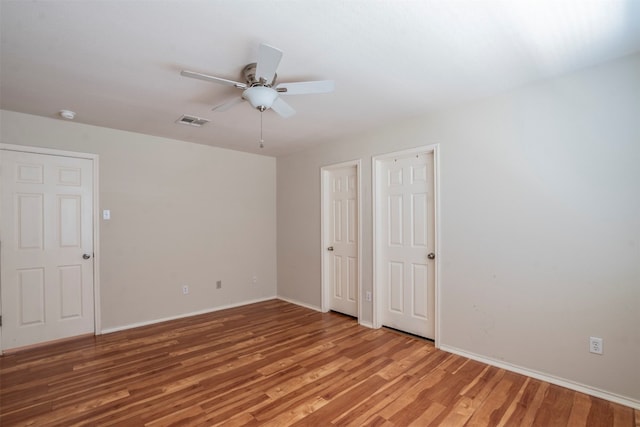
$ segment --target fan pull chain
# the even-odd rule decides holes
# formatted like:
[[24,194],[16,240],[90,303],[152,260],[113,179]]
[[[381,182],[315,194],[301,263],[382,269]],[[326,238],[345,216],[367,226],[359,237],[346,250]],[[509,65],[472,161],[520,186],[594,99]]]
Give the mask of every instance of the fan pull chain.
[[263,113],[261,110],[260,115],[260,137],[259,146],[261,149],[264,148],[263,131]]

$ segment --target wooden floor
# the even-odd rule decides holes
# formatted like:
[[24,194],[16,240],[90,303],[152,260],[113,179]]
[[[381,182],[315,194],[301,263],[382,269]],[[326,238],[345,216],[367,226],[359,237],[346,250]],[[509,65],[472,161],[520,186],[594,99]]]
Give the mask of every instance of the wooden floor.
[[337,425],[416,426],[440,425],[449,426],[640,426],[640,412],[629,408],[440,351],[429,342],[387,330],[374,330],[359,326],[353,319],[333,313],[324,314],[275,300],[247,306],[97,337],[89,337],[6,355],[0,359],[1,399],[1,426],[25,425],[48,426],[97,425],[139,426],[193,425],[198,426],[220,425],[325,426]]

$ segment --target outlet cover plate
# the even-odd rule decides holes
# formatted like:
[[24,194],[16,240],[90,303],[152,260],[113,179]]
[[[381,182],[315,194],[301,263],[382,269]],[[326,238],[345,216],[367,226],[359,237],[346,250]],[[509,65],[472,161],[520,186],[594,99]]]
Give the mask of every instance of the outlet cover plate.
[[589,342],[589,351],[592,353],[602,355],[603,353],[603,339],[598,337],[590,337]]

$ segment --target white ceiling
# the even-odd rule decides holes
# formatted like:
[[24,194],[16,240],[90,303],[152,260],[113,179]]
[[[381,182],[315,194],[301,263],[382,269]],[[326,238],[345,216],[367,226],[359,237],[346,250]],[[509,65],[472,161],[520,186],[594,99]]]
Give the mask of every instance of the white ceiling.
[[[528,83],[640,51],[640,0],[481,0],[397,1],[289,0],[131,1],[1,1],[0,105],[3,109],[56,118],[60,109],[76,110],[79,122],[275,156],[282,155],[391,122],[499,93]],[[259,43],[274,45],[285,52],[277,73],[279,82],[334,79],[337,87],[335,93],[286,97],[298,114],[285,120],[271,111],[264,112],[265,149],[258,149],[260,114],[245,102],[226,112],[211,112],[212,107],[242,93],[237,89],[179,76],[181,68],[241,81],[240,72],[246,63],[255,62]],[[183,113],[210,119],[210,123],[198,129],[174,123]]]

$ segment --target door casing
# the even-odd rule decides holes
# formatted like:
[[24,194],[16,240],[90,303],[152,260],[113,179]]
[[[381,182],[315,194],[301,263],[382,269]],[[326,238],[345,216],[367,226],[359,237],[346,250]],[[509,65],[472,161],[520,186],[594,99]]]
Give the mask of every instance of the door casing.
[[331,309],[330,304],[330,282],[329,278],[331,273],[326,271],[328,264],[326,260],[327,253],[326,249],[330,244],[330,238],[327,223],[329,216],[329,176],[331,171],[347,167],[355,167],[357,183],[356,187],[357,197],[356,201],[358,214],[357,219],[358,224],[357,231],[357,271],[358,276],[357,281],[357,316],[359,324],[362,318],[362,242],[362,220],[361,197],[361,159],[356,160],[329,165],[321,168],[321,266],[321,282],[322,286],[321,307],[322,312],[327,312]]
[[435,254],[435,299],[434,304],[435,318],[435,346],[439,349],[440,325],[440,277],[439,273],[440,267],[440,227],[439,200],[440,196],[439,161],[439,144],[433,144],[384,154],[372,157],[372,211],[373,219],[372,224],[373,248],[373,282],[372,286],[374,299],[373,310],[373,328],[382,328],[382,301],[384,289],[378,276],[377,267],[380,257],[381,231],[379,223],[380,215],[378,211],[381,207],[378,202],[380,190],[379,183],[381,178],[380,170],[382,162],[389,159],[427,153],[433,153],[434,204]]
[[[99,180],[99,156],[95,154],[75,152],[37,147],[0,143],[0,150],[11,151],[77,158],[87,159],[92,161],[93,167],[93,216],[92,220],[93,226],[93,260],[94,264],[93,281],[94,305],[94,334],[99,336],[101,332],[100,291],[100,285],[99,280],[100,276],[99,231]],[[3,353],[2,327],[0,325],[0,354]],[[2,242],[3,236],[2,230],[0,228],[0,242]],[[4,248],[3,244],[0,248],[0,251]],[[0,283],[1,290],[2,283]]]

